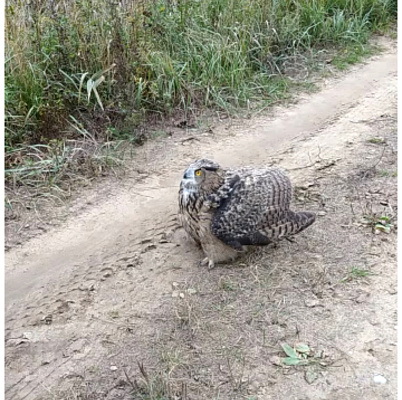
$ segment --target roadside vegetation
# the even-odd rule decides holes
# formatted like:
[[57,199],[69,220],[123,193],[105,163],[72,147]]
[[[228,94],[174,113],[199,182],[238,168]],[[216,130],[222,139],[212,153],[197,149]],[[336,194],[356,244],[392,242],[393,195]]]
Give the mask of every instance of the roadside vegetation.
[[[397,0],[252,0],[183,0],[176,2],[161,0],[153,2],[84,0],[34,0],[27,2],[8,0],[6,6],[5,81],[5,168],[6,188],[13,190],[23,187],[64,189],[62,183],[93,176],[119,163],[118,149],[125,143],[140,144],[147,138],[143,125],[177,116],[186,121],[190,117],[199,116],[206,110],[219,110],[230,114],[237,110],[264,107],[287,96],[291,88],[302,83],[306,72],[315,67],[315,61],[329,56],[325,52],[331,50],[331,62],[342,69],[349,63],[356,62],[370,51],[367,42],[371,33],[384,31],[396,21]],[[6,205],[12,206],[11,201],[6,199]]]

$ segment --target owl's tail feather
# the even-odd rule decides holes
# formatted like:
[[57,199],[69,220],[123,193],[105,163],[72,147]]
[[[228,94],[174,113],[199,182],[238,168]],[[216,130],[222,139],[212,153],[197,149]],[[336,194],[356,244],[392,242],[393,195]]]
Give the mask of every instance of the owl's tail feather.
[[219,239],[236,250],[241,251],[243,246],[246,245],[264,246],[279,239],[288,237],[296,234],[307,228],[309,226],[315,221],[315,214],[310,212],[298,212],[288,211],[284,217],[274,225],[270,225],[253,233],[239,237],[231,237],[230,235],[222,236],[217,235]]
[[301,212],[293,213],[295,212],[290,212],[290,214],[293,214],[293,217],[295,221],[296,222],[294,227],[295,231],[290,234],[295,234],[300,232],[305,229],[311,225],[315,222],[316,216],[314,213],[310,212]]
[[263,229],[264,233],[269,239],[273,240],[291,236],[296,234],[302,231],[312,224],[315,220],[315,214],[310,212],[299,212],[287,211],[285,218],[281,219],[277,224],[269,226]]

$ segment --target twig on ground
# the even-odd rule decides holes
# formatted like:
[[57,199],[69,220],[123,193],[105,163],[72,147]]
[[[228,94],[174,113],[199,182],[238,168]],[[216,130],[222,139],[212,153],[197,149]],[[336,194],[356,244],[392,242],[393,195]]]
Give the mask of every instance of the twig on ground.
[[139,391],[140,389],[136,380],[132,381],[128,375],[128,374],[125,368],[123,368],[123,371],[129,384],[131,385],[134,390]]
[[199,141],[199,139],[193,136],[186,138],[182,140],[181,141],[182,146],[184,143],[188,141],[193,140]]

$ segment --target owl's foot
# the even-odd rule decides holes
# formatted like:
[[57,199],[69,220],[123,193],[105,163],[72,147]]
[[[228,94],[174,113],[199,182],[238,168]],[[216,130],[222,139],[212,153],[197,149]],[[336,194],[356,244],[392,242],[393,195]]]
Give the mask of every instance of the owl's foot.
[[208,264],[208,269],[210,270],[214,268],[215,266],[214,262],[207,257],[205,258],[201,261],[200,260],[200,265],[203,266],[207,266]]

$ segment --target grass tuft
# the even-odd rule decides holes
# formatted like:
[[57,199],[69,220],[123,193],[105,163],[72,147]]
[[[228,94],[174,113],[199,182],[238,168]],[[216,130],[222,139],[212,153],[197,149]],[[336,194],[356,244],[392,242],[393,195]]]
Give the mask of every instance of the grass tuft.
[[[355,62],[369,51],[365,45],[370,33],[383,30],[396,19],[397,4],[396,0],[329,0],[321,1],[205,0],[138,2],[131,0],[123,2],[49,0],[25,2],[9,0],[6,7],[5,72],[5,118],[6,180],[14,182],[50,179],[57,182],[71,166],[76,171],[84,154],[95,159],[90,167],[95,171],[101,166],[116,162],[111,156],[101,156],[99,150],[105,147],[109,150],[111,141],[142,142],[141,123],[152,114],[162,118],[178,112],[197,113],[208,107],[232,112],[240,107],[264,107],[286,96],[294,77],[305,77],[304,70],[316,53],[327,47],[345,49],[333,61],[341,70],[346,64]],[[88,150],[88,143],[98,143],[92,152]]]

